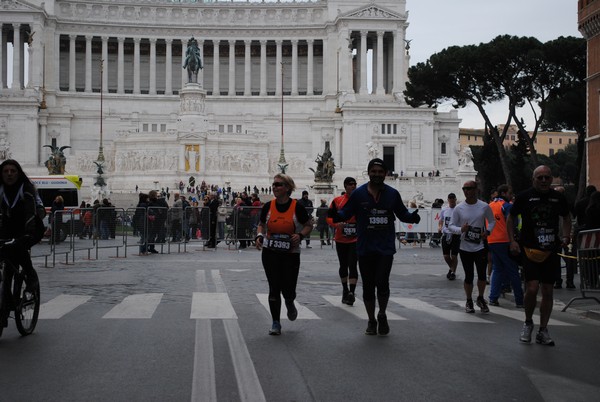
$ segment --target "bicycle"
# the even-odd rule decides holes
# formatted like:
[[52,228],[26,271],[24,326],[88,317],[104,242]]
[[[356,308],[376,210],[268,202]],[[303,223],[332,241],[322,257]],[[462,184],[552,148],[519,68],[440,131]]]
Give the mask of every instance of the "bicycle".
[[13,243],[14,239],[9,240],[0,240],[0,337],[2,334],[3,330],[8,324],[8,320],[10,313],[14,311],[14,317],[17,329],[22,336],[30,335],[34,330],[37,323],[40,309],[40,288],[38,283],[32,293],[25,285],[25,274],[21,267],[15,267],[13,263],[7,259],[2,254],[2,250],[5,246]]

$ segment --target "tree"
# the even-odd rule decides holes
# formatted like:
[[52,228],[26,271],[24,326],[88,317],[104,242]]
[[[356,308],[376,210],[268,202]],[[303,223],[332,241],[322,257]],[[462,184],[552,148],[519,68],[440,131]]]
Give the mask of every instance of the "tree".
[[586,186],[585,151],[586,123],[586,42],[584,38],[561,37],[554,41],[548,42],[549,53],[562,61],[563,74],[573,79],[563,81],[559,86],[555,87],[547,104],[547,112],[541,127],[546,130],[573,130],[578,134],[577,147],[576,174],[574,182],[578,189],[577,198],[582,197]]
[[[407,103],[415,108],[424,105],[435,107],[445,101],[452,100],[455,108],[465,107],[469,102],[476,106],[484,121],[486,131],[494,141],[498,151],[501,167],[507,184],[512,185],[512,181],[504,141],[511,122],[517,125],[519,133],[526,145],[534,165],[538,165],[538,158],[535,149],[535,141],[539,128],[546,118],[547,106],[557,95],[556,87],[566,88],[578,79],[572,74],[565,74],[571,69],[564,60],[556,55],[556,51],[573,45],[572,38],[562,38],[543,44],[535,38],[503,35],[496,38],[488,43],[460,47],[453,46],[433,55],[424,63],[419,63],[409,69],[407,88],[404,93]],[[497,123],[492,121],[486,112],[486,106],[503,99],[508,99],[508,108],[502,132],[499,131]],[[531,132],[527,131],[519,110],[526,105],[534,111],[535,125]]]

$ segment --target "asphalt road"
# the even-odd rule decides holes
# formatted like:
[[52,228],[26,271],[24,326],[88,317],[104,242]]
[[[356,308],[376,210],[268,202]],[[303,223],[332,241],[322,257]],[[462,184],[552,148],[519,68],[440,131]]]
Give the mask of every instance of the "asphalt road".
[[356,306],[342,306],[335,251],[331,248],[320,249],[313,240],[314,249],[303,249],[298,291],[299,318],[294,322],[282,320],[282,336],[269,336],[270,318],[266,304],[267,285],[258,251],[220,248],[216,251],[203,250],[197,243],[189,246],[186,252],[138,257],[128,252],[128,258],[114,258],[115,250],[101,249],[97,260],[86,260],[88,253],[77,253],[74,264],[59,263],[53,268],[43,268],[42,259],[35,259],[42,287],[42,314],[34,335],[21,338],[11,320],[0,340],[0,400],[21,401],[354,401],[452,401],[460,400],[513,401],[597,401],[600,322],[584,313],[599,306],[579,303],[564,313],[558,309],[579,292],[556,290],[556,306],[549,329],[557,344],[554,348],[518,342],[524,312],[515,308],[511,298],[500,299],[501,307],[491,307],[491,314],[466,314],[461,280],[447,281],[440,249],[403,247],[396,256],[391,279],[392,292],[389,313],[391,332],[389,336],[365,336],[366,316],[359,296]]

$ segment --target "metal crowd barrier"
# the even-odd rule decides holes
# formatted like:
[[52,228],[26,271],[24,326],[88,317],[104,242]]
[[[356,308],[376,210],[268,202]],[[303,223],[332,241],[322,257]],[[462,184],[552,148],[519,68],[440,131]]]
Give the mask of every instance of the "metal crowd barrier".
[[579,232],[577,240],[578,247],[577,258],[579,266],[581,296],[572,298],[562,310],[564,312],[574,301],[579,300],[593,299],[600,304],[600,300],[594,296],[588,296],[589,293],[600,293],[600,228],[593,230],[588,230]]
[[225,238],[225,243],[230,249],[233,244],[236,249],[250,247],[256,238],[256,230],[260,216],[260,211],[262,207],[243,206],[241,207],[227,208],[228,213],[226,221]]

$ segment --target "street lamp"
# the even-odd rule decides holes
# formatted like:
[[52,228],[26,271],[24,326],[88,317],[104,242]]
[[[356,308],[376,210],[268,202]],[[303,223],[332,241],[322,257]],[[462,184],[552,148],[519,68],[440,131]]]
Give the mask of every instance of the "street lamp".
[[284,64],[285,63],[281,62],[281,142],[280,157],[278,162],[278,166],[282,174],[285,174],[288,164],[285,159],[284,150],[284,95],[283,86],[284,68]]

